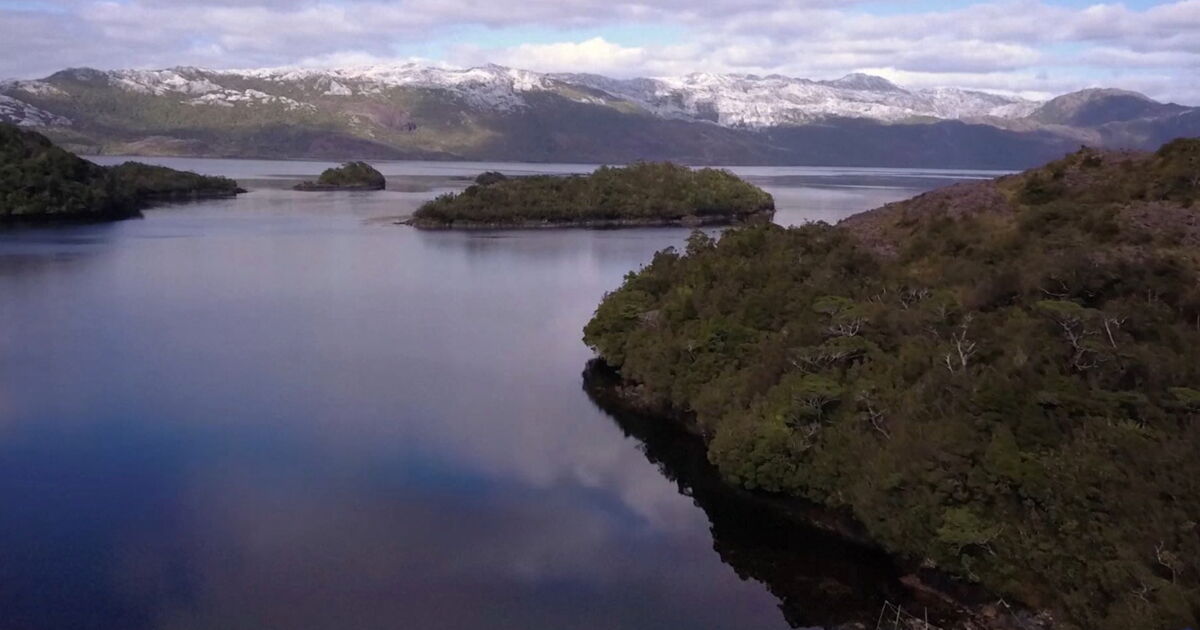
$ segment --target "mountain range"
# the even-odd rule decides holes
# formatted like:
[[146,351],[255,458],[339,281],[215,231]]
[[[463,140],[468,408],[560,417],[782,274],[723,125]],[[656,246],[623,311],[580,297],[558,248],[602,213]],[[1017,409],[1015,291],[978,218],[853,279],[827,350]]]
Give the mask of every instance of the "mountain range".
[[1115,148],[1153,148],[1174,137],[1200,135],[1200,108],[1158,102],[1135,92],[1105,89],[1084,90],[1043,102],[958,88],[906,89],[875,75],[853,74],[832,81],[788,77],[700,73],[676,77],[619,79],[590,74],[549,74],[491,65],[466,70],[404,64],[335,69],[292,68],[217,70],[183,67],[161,70],[67,69],[41,79],[0,82],[0,121],[37,128],[68,148],[81,153],[287,158],[380,158],[611,162],[667,159],[696,164],[745,164],[1016,168],[1039,163],[1085,144]]

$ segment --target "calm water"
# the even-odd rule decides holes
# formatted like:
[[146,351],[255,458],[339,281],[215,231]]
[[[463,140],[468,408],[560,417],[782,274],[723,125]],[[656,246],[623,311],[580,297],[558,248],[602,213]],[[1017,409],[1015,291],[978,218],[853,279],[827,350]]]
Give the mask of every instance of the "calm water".
[[[739,516],[713,517],[701,498],[686,497],[663,458],[589,400],[579,377],[590,353],[580,341],[581,329],[602,295],[662,247],[683,244],[685,230],[421,233],[388,221],[482,170],[569,172],[587,167],[564,165],[381,163],[401,191],[373,193],[295,193],[282,188],[288,177],[316,175],[325,163],[161,159],[166,164],[251,181],[252,192],[237,198],[149,210],[144,219],[111,224],[0,231],[0,629],[470,628],[780,628],[811,622],[795,604],[785,620],[770,575],[723,562],[743,554],[737,536],[721,536]],[[938,172],[763,168],[737,170],[776,193],[781,223],[833,219],[950,181]],[[830,569],[815,561],[788,574],[818,583]]]

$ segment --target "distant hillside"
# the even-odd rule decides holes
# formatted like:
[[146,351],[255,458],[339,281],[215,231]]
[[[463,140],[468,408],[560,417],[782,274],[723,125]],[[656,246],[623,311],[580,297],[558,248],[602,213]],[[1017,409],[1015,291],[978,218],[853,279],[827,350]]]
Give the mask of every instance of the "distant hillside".
[[1200,621],[1200,339],[1200,139],[1172,141],[1154,153],[1083,150],[1034,170],[996,180],[952,186],[852,217],[837,226],[751,227],[727,231],[717,242],[697,231],[683,252],[665,250],[603,300],[585,330],[585,341],[623,378],[622,394],[643,408],[658,409],[664,422],[682,418],[706,438],[709,458],[727,480],[747,488],[810,499],[853,515],[877,542],[915,568],[944,570],[1033,612],[1011,622],[984,614],[983,627],[1112,630],[1180,630]]
[[135,216],[148,202],[202,196],[232,195],[240,192],[235,181],[220,177],[209,177],[162,167],[129,162],[111,167],[98,166],[56,146],[42,134],[0,123],[0,223],[51,220],[111,220]]
[[1028,118],[1045,123],[1081,127],[1096,127],[1109,123],[1169,117],[1190,109],[1179,105],[1159,103],[1139,93],[1112,89],[1089,89],[1061,96],[1047,102],[1032,113]]
[[762,164],[1014,168],[1041,163],[1085,143],[1146,149],[1164,135],[1200,135],[1195,109],[1161,104],[1130,93],[1062,97],[1046,104],[958,88],[908,90],[878,77],[858,74],[827,82],[774,76],[695,74],[682,77],[620,80],[585,74],[543,74],[496,66],[459,70],[401,65],[360,68],[218,71],[190,68],[150,71],[65,70],[39,81],[14,81],[0,84],[0,120],[39,127],[70,149],[87,153],[255,157],[474,159],[627,163],[638,160],[667,160],[696,164]]

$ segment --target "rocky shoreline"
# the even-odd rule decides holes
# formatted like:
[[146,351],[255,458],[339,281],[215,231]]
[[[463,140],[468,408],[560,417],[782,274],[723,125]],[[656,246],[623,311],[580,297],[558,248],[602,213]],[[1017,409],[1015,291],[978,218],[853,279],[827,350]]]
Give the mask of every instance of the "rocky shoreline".
[[[846,511],[834,509],[799,498],[746,490],[721,480],[728,492],[735,493],[749,505],[764,509],[770,517],[827,533],[846,543],[884,554],[894,562],[904,589],[904,601],[879,602],[881,617],[888,610],[883,627],[900,630],[1053,630],[1060,628],[1050,612],[1030,610],[923,564],[919,559],[898,557],[886,551],[868,535],[865,527]],[[583,372],[584,388],[595,403],[610,414],[631,413],[661,421],[705,445],[709,438],[690,413],[668,407],[646,396],[643,386],[626,380],[602,359],[592,359]],[[854,621],[833,626],[829,630],[868,630],[875,626]],[[910,613],[923,609],[928,616]]]

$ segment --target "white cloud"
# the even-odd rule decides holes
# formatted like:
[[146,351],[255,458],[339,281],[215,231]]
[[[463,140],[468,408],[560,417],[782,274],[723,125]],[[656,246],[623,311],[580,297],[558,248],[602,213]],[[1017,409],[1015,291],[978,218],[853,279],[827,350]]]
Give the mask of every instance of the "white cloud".
[[644,68],[649,61],[647,49],[639,47],[625,47],[610,42],[601,37],[595,37],[581,42],[566,42],[543,44],[524,44],[496,51],[477,48],[464,48],[457,51],[456,56],[472,65],[488,61],[505,65],[538,71],[553,72],[566,70],[602,74],[622,74],[629,68]]
[[[1117,2],[1077,8],[1051,4],[1046,0],[996,0],[940,11],[904,11],[904,3],[885,13],[872,13],[873,4],[827,0],[524,0],[520,2],[464,0],[299,0],[196,0],[63,0],[64,14],[0,10],[0,31],[12,35],[0,41],[0,76],[37,76],[66,66],[157,67],[182,64],[234,67],[265,65],[355,65],[391,60],[422,42],[440,61],[469,65],[491,62],[544,71],[592,72],[620,76],[679,74],[697,71],[778,74],[827,78],[854,71],[874,70],[916,85],[957,85],[993,90],[1040,93],[1096,83],[1149,91],[1153,97],[1200,103],[1200,0],[1180,0],[1137,11]],[[455,39],[465,25],[490,29],[503,44]],[[660,43],[652,34],[655,25],[669,28],[673,40]],[[641,37],[611,36],[631,26],[640,29]],[[534,39],[521,43],[520,36],[535,33]],[[571,33],[555,40],[554,32]]]

